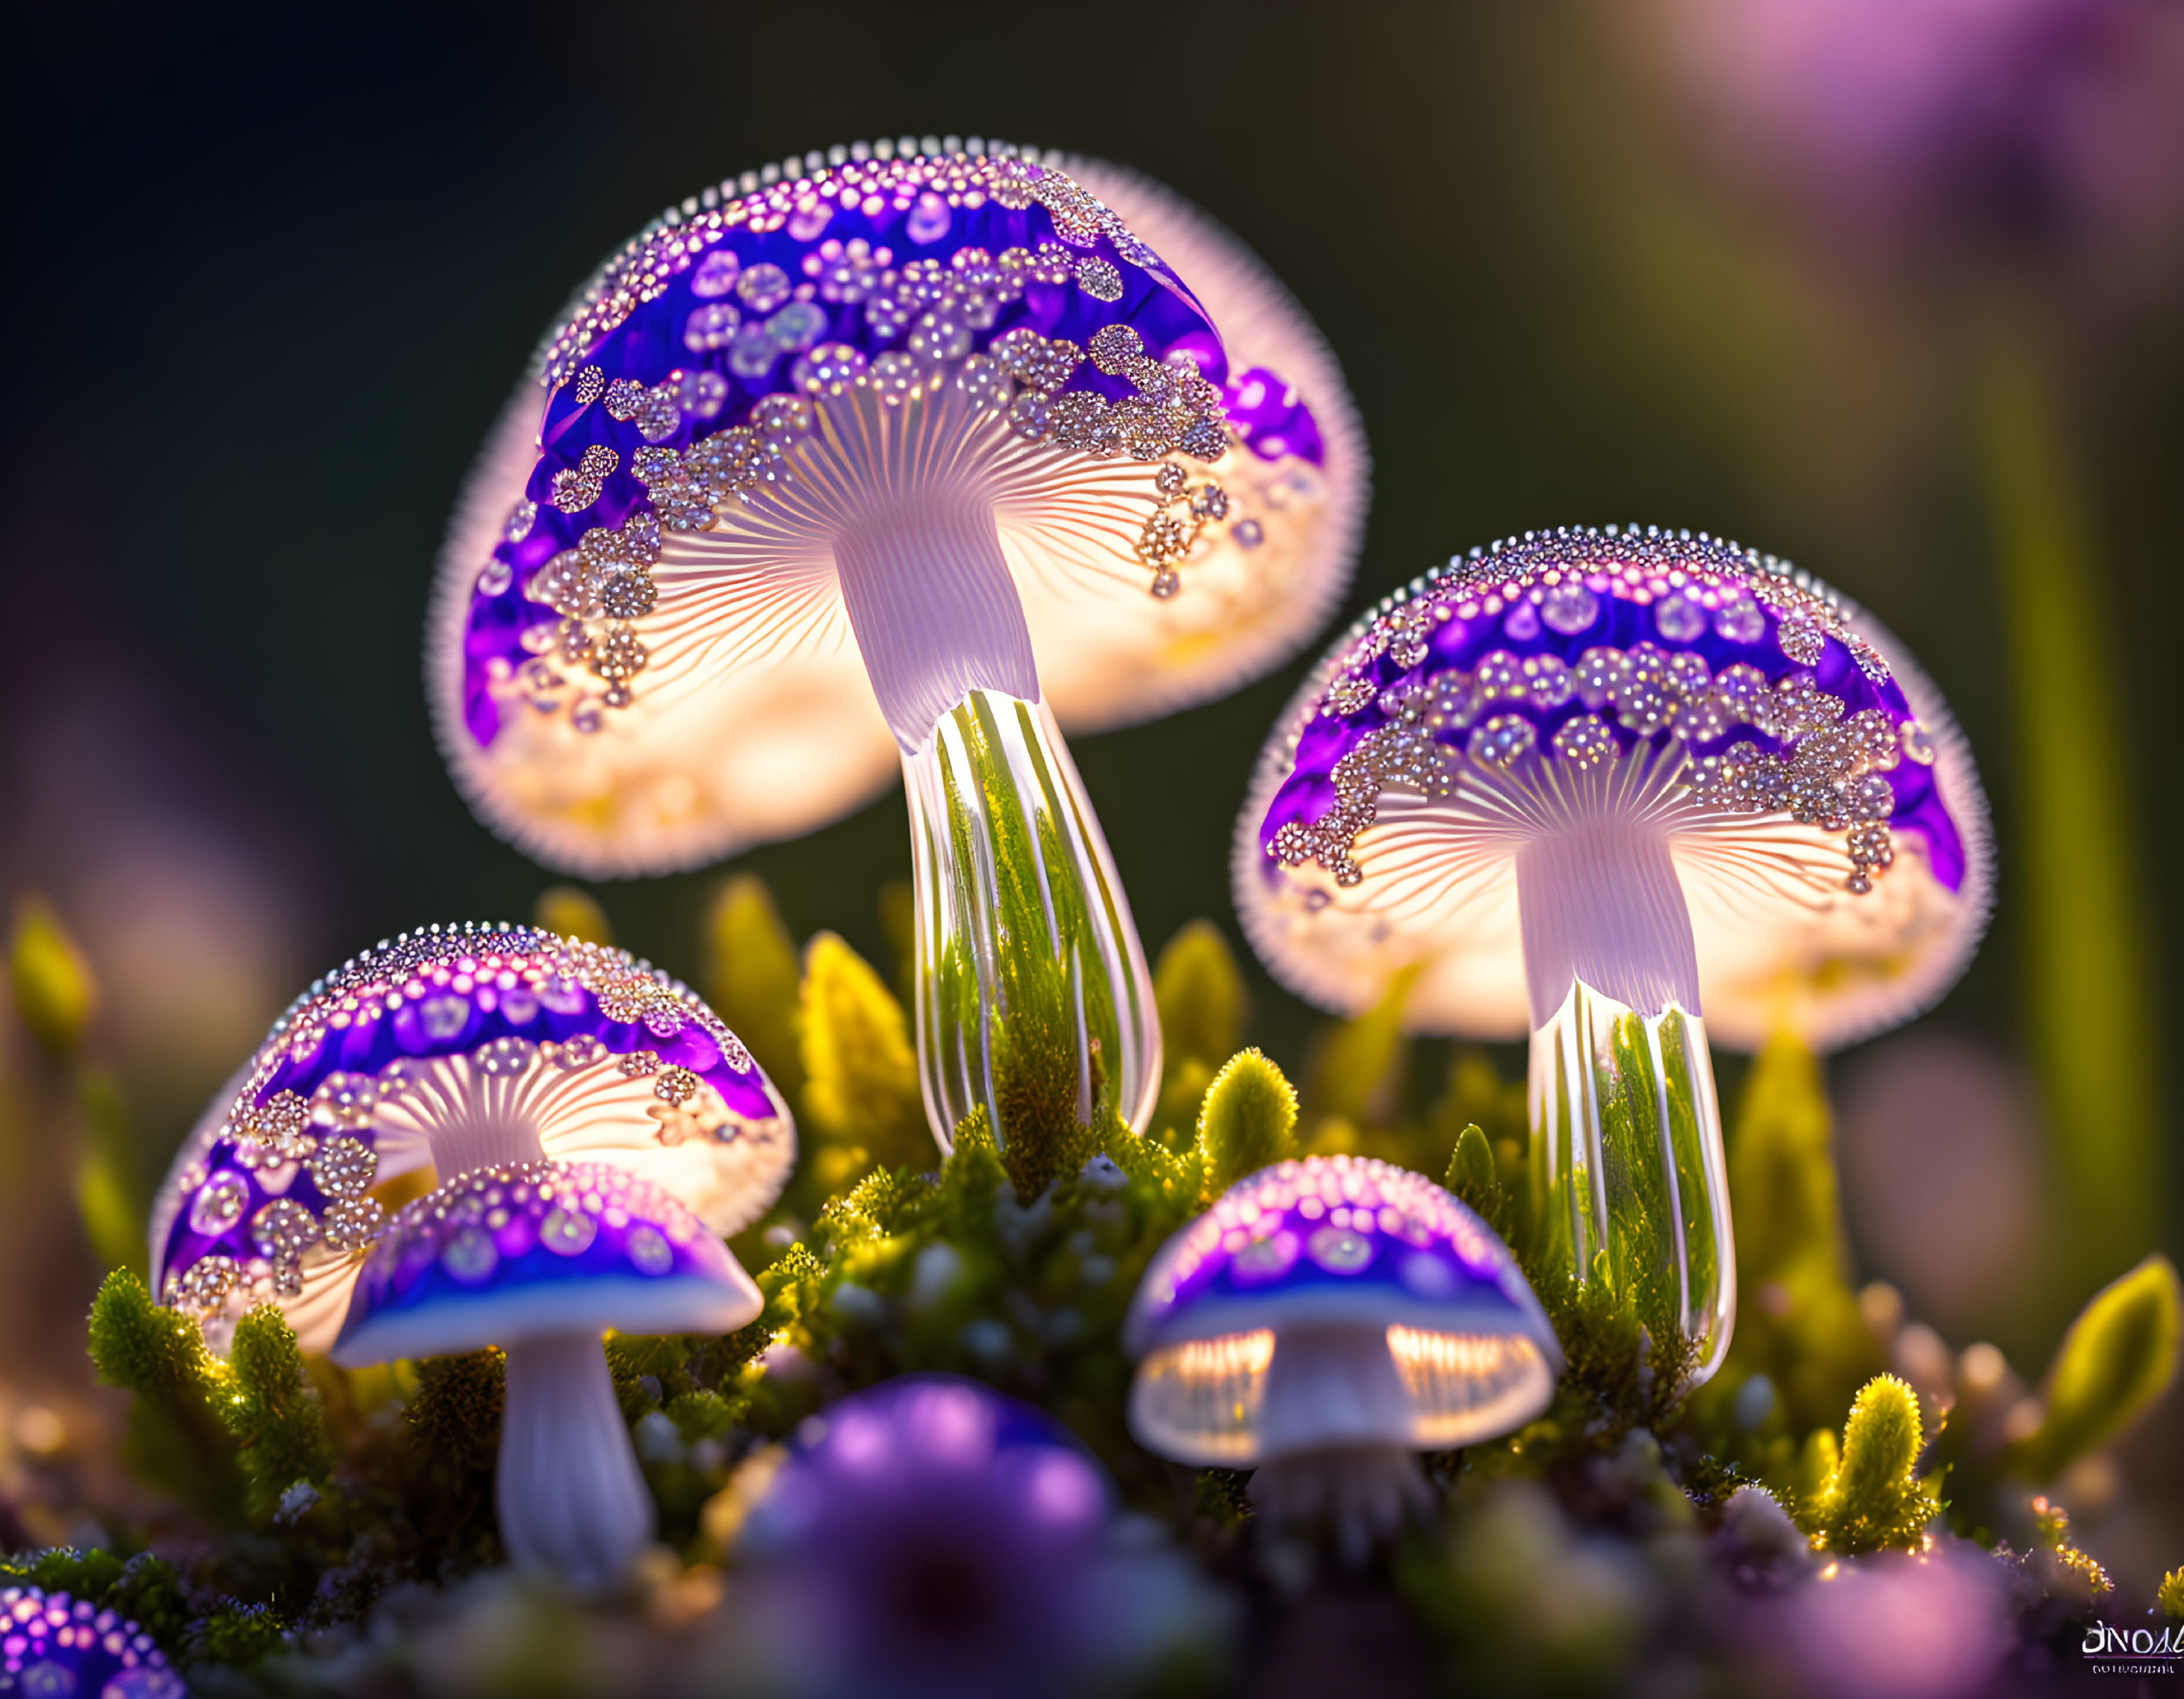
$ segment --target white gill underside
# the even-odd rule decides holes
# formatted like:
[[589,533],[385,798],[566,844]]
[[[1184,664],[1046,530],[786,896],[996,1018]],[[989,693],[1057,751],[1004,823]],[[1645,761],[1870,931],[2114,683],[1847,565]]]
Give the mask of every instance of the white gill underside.
[[971,688],[989,688],[1030,701],[1040,695],[1017,575],[1054,598],[1144,597],[1151,574],[1134,554],[1134,540],[1157,502],[1151,466],[1126,460],[1104,461],[1016,437],[994,411],[972,408],[952,386],[892,405],[861,388],[815,405],[816,429],[788,452],[786,479],[724,509],[714,531],[669,535],[657,568],[658,609],[643,623],[652,655],[638,692],[652,713],[666,713],[738,668],[772,665],[782,654],[826,654],[854,644],[898,745],[913,751]]
[[[1433,800],[1400,788],[1385,790],[1353,851],[1365,877],[1346,888],[1306,868],[1283,934],[1271,941],[1314,980],[1315,993],[1343,1006],[1367,1006],[1397,967],[1424,962],[1409,1006],[1428,1027],[1514,1038],[1552,1016],[1576,976],[1635,1008],[1658,1008],[1669,992],[1692,1014],[1701,1011],[1694,957],[1716,992],[1733,991],[1738,1013],[1764,1004],[1766,986],[1779,981],[1793,999],[1799,976],[1823,970],[1889,978],[1933,928],[1956,924],[1957,904],[1931,877],[1916,837],[1899,839],[1897,862],[1864,897],[1843,890],[1849,865],[1839,837],[1778,814],[1734,814],[1697,806],[1683,787],[1678,744],[1593,768],[1510,775],[1467,763],[1454,794]],[[1731,1026],[1740,1043],[1764,1037],[1768,1022],[1744,1016]],[[1544,855],[1527,850],[1576,827],[1566,847]]]
[[[795,1139],[787,1121],[739,1121],[729,1118],[717,1092],[706,1085],[687,1108],[722,1122],[732,1138],[703,1136],[663,1144],[651,1076],[624,1074],[618,1055],[566,1072],[540,1059],[515,1074],[488,1075],[470,1055],[455,1055],[415,1061],[406,1087],[382,1098],[373,1112],[372,1139],[378,1162],[376,1183],[427,1168],[441,1182],[478,1166],[540,1160],[608,1163],[664,1189],[724,1236],[756,1219],[778,1195],[794,1164]],[[354,1254],[331,1252],[321,1245],[304,1257],[304,1291],[286,1307],[305,1350],[327,1351],[340,1333],[360,1263]]]

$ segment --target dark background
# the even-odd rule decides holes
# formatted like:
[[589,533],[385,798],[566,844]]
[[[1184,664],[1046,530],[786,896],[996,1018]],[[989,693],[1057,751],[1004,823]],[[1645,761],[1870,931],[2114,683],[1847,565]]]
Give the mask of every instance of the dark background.
[[[1377,459],[1376,494],[1352,610],[1454,550],[1532,525],[1639,520],[1713,529],[1791,556],[1879,610],[1952,697],[1979,757],[2002,828],[2002,906],[1982,955],[1928,1026],[1965,1035],[2007,1083],[2021,1033],[2009,844],[2020,794],[2013,766],[2008,675],[1966,398],[1980,279],[1860,263],[1710,151],[1639,4],[1286,5],[1174,9],[679,5],[49,6],[15,9],[3,75],[9,352],[0,368],[0,893],[52,892],[107,983],[106,1025],[154,1162],[295,989],[362,943],[427,919],[523,917],[549,878],[472,822],[429,739],[418,661],[424,600],[443,524],[471,457],[551,315],[604,250],[706,181],[811,147],[878,134],[978,133],[1103,155],[1161,177],[1232,226],[1313,311],[1349,373]],[[2113,611],[2109,658],[2125,695],[2156,960],[2177,959],[2176,540],[2184,511],[2184,322],[2173,283],[2066,319],[2064,394]],[[1194,915],[1230,930],[1225,846],[1254,754],[1308,657],[1211,707],[1075,745],[1151,949]],[[799,937],[824,924],[880,955],[876,887],[906,870],[903,809],[893,799],[806,841],[752,853]],[[712,872],[601,889],[620,942],[690,977]],[[1259,1035],[1285,1060],[1302,1052],[1307,1015],[1259,979]],[[2051,1325],[1974,1313],[2031,1366],[2045,1360]]]

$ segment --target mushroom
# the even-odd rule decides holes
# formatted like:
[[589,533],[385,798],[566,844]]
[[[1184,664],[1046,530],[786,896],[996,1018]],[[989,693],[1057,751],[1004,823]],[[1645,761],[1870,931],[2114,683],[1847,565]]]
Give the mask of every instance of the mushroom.
[[64,1592],[51,1592],[33,1585],[0,1587],[0,1693],[91,1699],[184,1699],[187,1689],[151,1637],[135,1622]]
[[344,1321],[361,1253],[386,1226],[375,1188],[409,1174],[451,1179],[471,1170],[543,1159],[611,1164],[662,1189],[724,1236],[756,1218],[778,1194],[794,1160],[793,1122],[777,1093],[735,1035],[689,990],[623,953],[523,928],[466,926],[409,932],[349,961],[294,1004],[179,1152],[154,1206],[151,1227],[153,1288],[163,1302],[195,1315],[214,1349],[224,1350],[238,1317],[258,1302],[278,1302],[307,1350],[328,1350]]
[[1528,1030],[1539,1267],[1589,1279],[1600,1253],[1661,1347],[1672,1327],[1685,1343],[1678,1377],[1694,1385],[1718,1367],[1734,1323],[1734,1260],[1708,1035],[1748,1047],[1786,1025],[1818,1047],[1838,1046],[1910,1017],[1954,981],[1982,933],[1992,880],[1986,809],[1969,756],[1939,695],[1877,624],[1835,592],[1775,558],[1689,532],[1610,528],[1533,532],[1452,561],[1387,599],[1331,650],[1294,699],[1268,746],[1237,831],[1233,887],[1248,936],[1278,979],[1322,1005],[1354,1011],[1376,1003],[1398,970],[1415,970],[1404,1011],[1410,1029],[1502,1039]]
[[663,1189],[609,1164],[531,1161],[475,1167],[404,1207],[379,1235],[359,1276],[332,1359],[344,1368],[468,1351],[497,1344],[505,1350],[505,1398],[495,1494],[503,1542],[516,1567],[554,1576],[578,1591],[602,1591],[621,1578],[653,1535],[655,1507],[638,1464],[600,1339],[608,1327],[643,1335],[730,1332],[758,1317],[762,1294],[719,1238]]
[[1366,482],[1363,447],[1335,364],[1294,303],[1225,232],[1151,184],[1109,167],[1082,167],[1174,242],[1173,266],[1050,154],[934,138],[838,148],[707,188],[614,254],[572,304],[488,445],[444,554],[429,644],[439,738],[463,791],[485,821],[547,863],[596,875],[663,872],[810,830],[870,798],[899,760],[910,800],[918,913],[916,1019],[928,1113],[941,1146],[979,1109],[1005,1147],[1029,1128],[1150,1114],[1161,1071],[1151,984],[1125,893],[1058,728],[1142,720],[1224,691],[1285,658],[1342,593],[1355,548]]
[[1248,1492],[1273,1523],[1308,1522],[1325,1514],[1352,1558],[1432,1501],[1412,1454],[1471,1445],[1520,1426],[1547,1406],[1563,1362],[1554,1331],[1506,1247],[1471,1210],[1420,1174],[1374,1159],[1336,1155],[1281,1162],[1242,1180],[1157,1252],[1138,1289],[1126,1325],[1125,1350],[1140,1360],[1127,1409],[1132,1434],[1151,1452],[1192,1466],[1255,1469]]

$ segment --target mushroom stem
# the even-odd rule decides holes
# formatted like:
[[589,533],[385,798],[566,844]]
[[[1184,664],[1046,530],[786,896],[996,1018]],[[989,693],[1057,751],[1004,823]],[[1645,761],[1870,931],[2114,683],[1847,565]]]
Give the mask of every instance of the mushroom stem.
[[550,1574],[579,1592],[601,1593],[618,1584],[651,1540],[656,1525],[655,1508],[633,1452],[600,1339],[595,1334],[553,1334],[512,1341],[506,1349],[505,1402],[497,1484],[497,1503],[503,1541],[513,1565],[521,1569]]
[[929,740],[939,721],[974,689],[992,689],[1031,700],[1040,695],[1027,621],[1000,541],[991,504],[973,490],[923,486],[867,501],[834,538],[834,554],[844,604],[881,712],[906,757]]
[[1710,1378],[1727,1350],[1735,1313],[1735,1265],[1719,1111],[1699,999],[1693,929],[1665,836],[1656,823],[1601,815],[1540,835],[1516,855],[1516,881],[1533,1025],[1528,1087],[1538,1187],[1532,1263],[1534,1277],[1604,1278],[1634,1301],[1638,1320],[1657,1343],[1684,1342],[1670,1394]]
[[1423,1515],[1432,1499],[1412,1453],[1416,1406],[1391,1350],[1385,1329],[1369,1325],[1291,1327],[1279,1332],[1259,1416],[1262,1461],[1248,1488],[1254,1505],[1274,1525],[1328,1521],[1345,1561],[1361,1563],[1374,1542],[1394,1534],[1406,1513]]
[[1138,1127],[1151,1114],[1161,1073],[1161,1041],[1149,970],[1113,860],[1053,717],[1043,703],[982,688],[972,690],[904,760],[916,876],[916,1022],[921,1073],[929,1118],[942,1149],[951,1149],[958,1127],[981,1110],[1020,1193],[1033,1194],[1071,1158],[1089,1154],[1080,1129],[1097,1127],[1110,1112]]

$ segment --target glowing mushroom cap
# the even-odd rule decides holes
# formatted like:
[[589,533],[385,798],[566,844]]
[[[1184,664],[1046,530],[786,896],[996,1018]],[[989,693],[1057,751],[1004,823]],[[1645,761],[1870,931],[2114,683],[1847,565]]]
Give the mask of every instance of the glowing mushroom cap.
[[918,398],[928,417],[891,469],[904,479],[955,480],[989,505],[1037,658],[1013,694],[1045,696],[1064,725],[1123,724],[1217,694],[1286,658],[1342,592],[1354,553],[1367,476],[1362,443],[1335,363],[1294,303],[1225,232],[1140,177],[1087,162],[1083,168],[1176,249],[1166,258],[1051,156],[955,139],[837,148],[713,187],[670,210],[608,260],[547,337],[533,374],[490,438],[451,528],[429,622],[428,665],[437,733],[462,790],[484,819],[542,861],[595,874],[661,872],[812,829],[867,800],[889,779],[906,734],[877,711],[828,540],[851,494],[821,463],[844,433],[863,444]]
[[188,1689],[150,1636],[133,1622],[62,1592],[49,1593],[37,1586],[0,1587],[0,1693],[29,1696],[83,1696],[83,1699],[183,1699]]
[[195,1314],[217,1348],[248,1307],[277,1301],[309,1350],[330,1347],[349,1301],[360,1258],[386,1224],[374,1187],[426,1169],[448,1177],[522,1155],[614,1165],[657,1186],[722,1235],[756,1220],[778,1195],[795,1160],[793,1123],[780,1097],[737,1039],[689,989],[623,953],[526,928],[468,926],[410,932],[350,960],[294,1004],[179,1152],[152,1210],[152,1280],[162,1301]]
[[404,1207],[379,1237],[358,1277],[345,1324],[330,1355],[344,1367],[456,1353],[541,1335],[599,1334],[611,1328],[641,1335],[728,1332],[753,1320],[763,1307],[761,1294],[718,1237],[664,1190],[608,1165],[539,1162],[474,1170]]
[[1384,1338],[1406,1389],[1391,1438],[1418,1450],[1460,1445],[1517,1426],[1546,1406],[1563,1361],[1552,1328],[1508,1251],[1472,1211],[1421,1174],[1377,1160],[1339,1155],[1282,1162],[1247,1177],[1170,1240],[1151,1262],[1126,1321],[1125,1349],[1142,1360],[1130,1403],[1132,1432],[1152,1450],[1185,1461],[1242,1466],[1261,1459],[1265,1395],[1286,1339],[1352,1333],[1369,1345]]
[[1397,970],[1418,967],[1404,1013],[1411,1029],[1515,1038],[1559,998],[1560,985],[1527,988],[1514,855],[1539,825],[1501,779],[1514,773],[1569,791],[1613,771],[1626,806],[1664,831],[1695,937],[1698,984],[1667,986],[1718,1041],[1751,1048],[1786,1024],[1819,1047],[1840,1046],[1911,1017],[1955,982],[1984,930],[1993,883],[1988,812],[1967,748],[1940,695],[1885,629],[1854,603],[1783,560],[1700,534],[1632,526],[1533,532],[1455,559],[1389,597],[1336,643],[1291,701],[1266,750],[1237,830],[1232,888],[1249,937],[1277,978],[1321,1005],[1354,1012],[1379,1001]]

